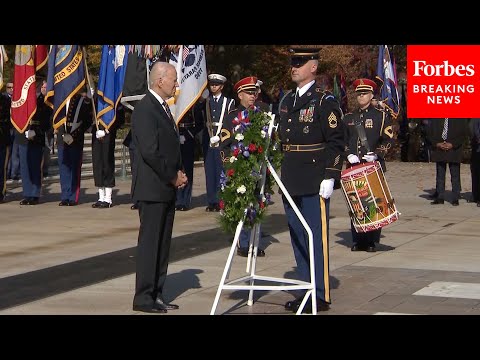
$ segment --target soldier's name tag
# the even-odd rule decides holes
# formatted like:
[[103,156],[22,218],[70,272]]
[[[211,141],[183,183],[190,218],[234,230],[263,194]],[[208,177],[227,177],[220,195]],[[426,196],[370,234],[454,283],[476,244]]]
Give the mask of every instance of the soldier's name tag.
[[184,144],[186,139],[184,135],[181,135],[179,136],[180,144]]

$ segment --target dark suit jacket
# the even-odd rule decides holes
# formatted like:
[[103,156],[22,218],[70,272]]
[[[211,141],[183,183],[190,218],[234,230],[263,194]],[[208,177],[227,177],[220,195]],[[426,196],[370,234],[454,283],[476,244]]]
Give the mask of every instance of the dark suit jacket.
[[147,91],[143,99],[138,102],[132,114],[132,122],[131,126],[132,138],[135,150],[135,162],[133,167],[132,186],[131,193],[134,201],[143,201],[166,202],[175,200],[176,188],[170,183],[176,176],[178,170],[182,169],[182,166],[179,137],[173,120],[169,118],[163,107],[151,92]]
[[432,119],[429,119],[429,124],[427,128],[427,137],[432,146],[431,153],[431,162],[446,162],[461,163],[463,156],[463,146],[468,136],[468,119],[462,118],[449,118],[449,123],[447,137],[446,141],[452,143],[453,147],[452,149],[447,151],[441,150],[436,147],[437,143],[443,142],[442,135],[444,124],[444,118],[436,118]]

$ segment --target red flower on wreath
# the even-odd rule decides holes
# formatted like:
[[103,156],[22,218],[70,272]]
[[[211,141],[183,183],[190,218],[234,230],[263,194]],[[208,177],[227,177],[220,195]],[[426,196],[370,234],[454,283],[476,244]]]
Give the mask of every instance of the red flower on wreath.
[[257,150],[259,154],[263,153],[263,149],[262,146],[259,146]]
[[240,150],[241,149],[237,148],[233,151],[233,156],[236,157],[237,157],[240,152]]
[[229,169],[227,172],[227,176],[229,177],[233,177],[234,173],[234,169]]
[[220,200],[219,203],[220,210],[221,208],[223,210],[225,206],[225,204],[223,200]]
[[263,201],[261,201],[259,202],[259,206],[261,209],[265,208],[265,205]]
[[250,143],[248,148],[250,152],[253,152],[257,150],[257,148],[255,144],[254,143]]

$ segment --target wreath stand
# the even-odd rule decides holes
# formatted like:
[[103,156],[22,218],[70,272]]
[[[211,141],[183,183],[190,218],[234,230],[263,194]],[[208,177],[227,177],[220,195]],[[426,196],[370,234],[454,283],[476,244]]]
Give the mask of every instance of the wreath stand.
[[[315,272],[313,246],[313,234],[309,226],[280,179],[278,175],[268,159],[268,148],[271,141],[268,141],[265,153],[265,161],[262,165],[261,169],[262,177],[258,184],[260,187],[260,193],[263,197],[266,178],[266,171],[267,167],[300,220],[308,235],[309,243],[310,282],[292,279],[263,276],[255,274],[256,268],[257,252],[260,239],[260,223],[254,224],[251,232],[249,244],[249,250],[247,259],[246,270],[247,275],[227,282],[230,272],[234,255],[239,241],[240,233],[243,227],[247,213],[247,209],[245,209],[244,215],[237,225],[233,241],[213,304],[210,315],[214,315],[222,292],[224,290],[248,290],[249,292],[247,303],[248,307],[253,305],[253,292],[256,290],[307,290],[303,299],[295,315],[302,314],[302,311],[310,295],[312,302],[312,314],[316,316],[315,276]],[[270,139],[274,125],[274,118],[271,119],[269,126],[268,134]],[[269,282],[278,284],[272,285],[259,285],[255,284],[256,280]],[[320,201],[324,201],[322,197]]]

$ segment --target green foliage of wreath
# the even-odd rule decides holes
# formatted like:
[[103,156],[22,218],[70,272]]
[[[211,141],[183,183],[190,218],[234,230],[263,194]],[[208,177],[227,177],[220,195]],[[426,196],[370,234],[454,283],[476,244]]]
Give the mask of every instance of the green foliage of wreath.
[[[221,177],[220,207],[221,209],[220,224],[223,230],[233,234],[240,220],[245,219],[244,228],[250,228],[258,222],[262,222],[270,202],[271,197],[274,193],[273,188],[276,182],[266,165],[266,155],[275,170],[280,167],[282,156],[280,149],[280,141],[275,127],[273,127],[270,138],[268,134],[270,122],[272,118],[272,114],[263,112],[259,108],[255,107],[239,113],[233,121],[234,129],[232,136],[235,140],[230,149],[229,156],[224,163],[224,172]],[[261,183],[263,170],[266,174],[263,196],[261,192]]]

